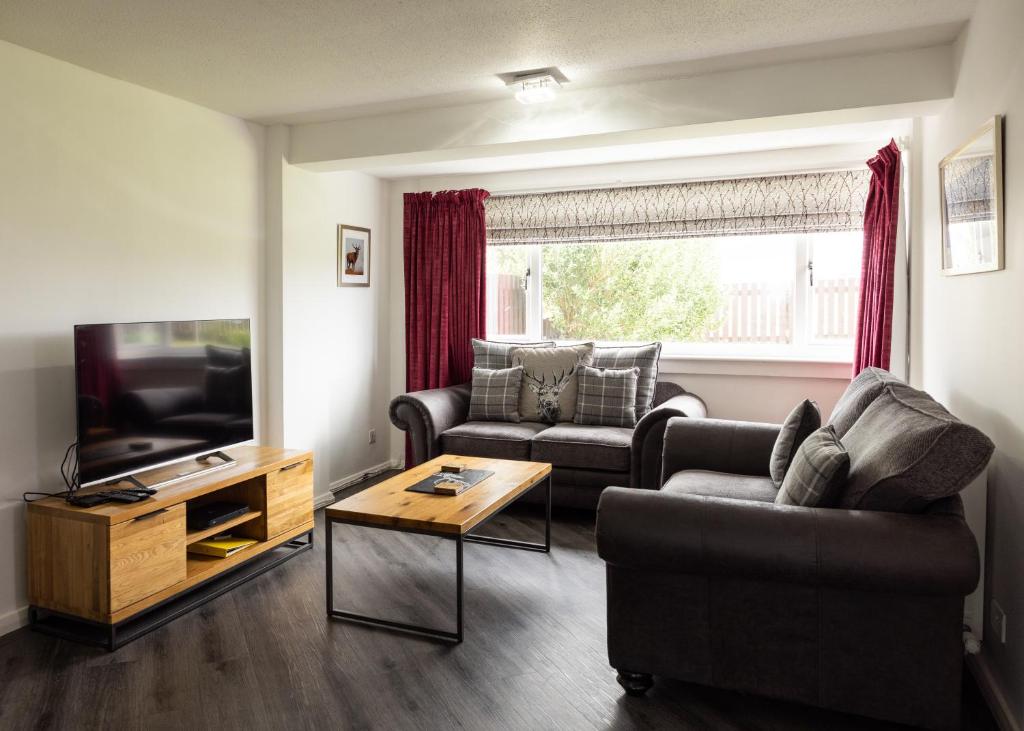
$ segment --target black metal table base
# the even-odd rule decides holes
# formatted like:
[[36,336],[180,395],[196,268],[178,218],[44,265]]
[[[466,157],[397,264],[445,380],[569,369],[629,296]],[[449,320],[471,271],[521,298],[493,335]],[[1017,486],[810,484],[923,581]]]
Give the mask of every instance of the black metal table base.
[[[527,489],[523,495],[541,485],[546,485],[545,518],[545,543],[538,543],[473,534],[460,534],[454,535],[420,530],[396,528],[334,518],[327,516],[325,521],[326,537],[326,605],[328,618],[348,621],[455,643],[463,642],[463,544],[469,542],[548,553],[551,547],[551,478],[550,474]],[[426,535],[456,541],[456,631],[450,631],[384,619],[336,609],[333,600],[333,549],[332,530],[335,523],[348,524],[407,533]],[[501,512],[500,510],[476,527],[484,525]]]
[[109,651],[113,651],[272,569],[313,546],[313,532],[309,531],[230,570],[226,573],[214,577],[151,607],[140,614],[116,624],[109,624],[92,621],[35,606],[29,606],[29,625],[34,631],[85,644],[99,646]]

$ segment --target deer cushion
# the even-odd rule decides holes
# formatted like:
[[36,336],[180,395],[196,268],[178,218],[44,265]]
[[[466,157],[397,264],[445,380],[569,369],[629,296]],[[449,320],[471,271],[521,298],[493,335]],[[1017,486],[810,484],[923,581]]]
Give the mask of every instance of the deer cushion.
[[598,368],[580,364],[578,379],[578,391],[575,415],[573,420],[575,424],[626,427],[634,427],[636,423],[636,394],[639,372],[637,367],[620,369]]
[[511,349],[511,365],[523,367],[523,378],[519,399],[519,411],[521,420],[546,423],[571,422],[575,414],[578,389],[578,369],[581,364],[588,365],[592,362],[594,344],[590,342],[571,346],[537,347],[522,347]]

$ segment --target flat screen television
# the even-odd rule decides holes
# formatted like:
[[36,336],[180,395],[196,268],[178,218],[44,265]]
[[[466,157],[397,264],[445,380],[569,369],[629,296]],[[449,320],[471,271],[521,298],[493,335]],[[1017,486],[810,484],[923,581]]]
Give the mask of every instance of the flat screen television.
[[248,318],[78,325],[74,329],[77,398],[79,481],[82,486],[108,481],[176,461],[205,455],[253,439],[253,414],[250,324]]

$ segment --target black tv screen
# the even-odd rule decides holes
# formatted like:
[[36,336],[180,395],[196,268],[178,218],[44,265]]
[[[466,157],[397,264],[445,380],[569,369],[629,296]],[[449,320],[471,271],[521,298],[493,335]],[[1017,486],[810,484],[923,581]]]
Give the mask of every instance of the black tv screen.
[[253,421],[250,324],[248,318],[132,323],[77,325],[74,332],[77,394],[77,428],[80,484],[85,485],[105,481],[181,459],[199,456],[253,439]]

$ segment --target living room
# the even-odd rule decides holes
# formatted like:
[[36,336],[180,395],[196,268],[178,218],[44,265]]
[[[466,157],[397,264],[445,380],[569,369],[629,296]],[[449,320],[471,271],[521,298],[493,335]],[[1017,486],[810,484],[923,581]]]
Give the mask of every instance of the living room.
[[[267,4],[9,0],[0,7],[0,135],[0,241],[2,245],[0,516],[0,726],[104,727],[853,728],[1020,728],[1024,722],[1024,589],[1020,340],[1005,330],[1021,307],[1021,132],[1024,7],[1018,0],[937,0],[527,4]],[[950,457],[926,481],[928,502],[776,505],[809,432],[829,431],[857,470],[857,437],[838,433],[872,368],[871,395],[893,394],[942,423]],[[225,412],[245,412],[203,449],[121,429],[132,419],[106,416],[90,347],[115,342],[120,375],[105,382],[151,416],[169,370],[142,351],[187,344],[202,400],[225,388],[247,390]],[[247,511],[224,519],[247,544],[220,563],[185,550],[227,533],[226,522],[172,534],[190,508],[214,505],[214,495]],[[921,451],[908,414],[878,420],[867,456]],[[529,365],[592,343],[571,360],[573,399],[551,398]],[[118,572],[158,557],[178,577],[148,591],[141,575],[116,584],[112,547],[127,551]],[[982,195],[956,201],[950,179],[980,153],[989,162]],[[407,492],[443,466],[452,485],[490,474],[453,497]],[[971,261],[953,253],[950,230],[986,230]],[[60,593],[76,585],[105,594],[103,609],[73,607]],[[131,462],[87,452],[87,439],[123,438]],[[167,532],[160,546],[114,540],[129,524]],[[77,506],[68,502],[130,479],[119,501]],[[568,447],[557,435],[574,427],[606,430]],[[677,480],[731,478],[710,496]],[[188,465],[145,454],[158,444],[189,457]],[[111,539],[67,543],[82,524]],[[792,456],[775,476],[767,458],[786,445]],[[606,379],[627,384],[612,416]],[[780,426],[797,418],[799,439],[783,446]],[[453,508],[397,517],[410,503]]]

